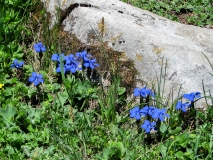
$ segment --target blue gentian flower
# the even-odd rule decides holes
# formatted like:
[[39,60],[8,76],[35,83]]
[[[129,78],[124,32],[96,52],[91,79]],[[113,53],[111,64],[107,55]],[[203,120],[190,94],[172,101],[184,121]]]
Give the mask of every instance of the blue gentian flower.
[[[81,70],[81,68],[78,68],[78,65],[74,63],[72,64],[66,64],[64,65],[63,63],[64,73],[69,72],[74,73],[78,70]],[[57,69],[56,67],[56,72],[59,72],[57,73],[61,72],[60,64],[59,63]]]
[[168,117],[171,117],[167,114],[166,113],[166,109],[161,109],[155,108],[153,112],[152,117],[154,119],[160,119],[160,121],[164,121],[164,117],[170,118]]
[[190,107],[190,103],[189,102],[183,103],[180,101],[178,101],[176,105],[176,109],[179,110],[180,109],[184,112],[186,112],[188,107]]
[[28,82],[34,83],[35,86],[39,85],[40,83],[44,82],[43,76],[40,74],[36,74],[38,73],[34,72],[30,75],[32,76],[28,79],[30,81]]
[[60,64],[60,58],[61,56],[63,62],[65,58],[65,57],[64,53],[60,53],[62,54],[53,54],[51,58],[51,60],[56,61],[58,61]]
[[76,56],[79,60],[79,58],[83,59],[83,66],[87,68],[88,67],[92,69],[95,69],[93,68],[100,66],[98,65],[100,64],[96,63],[96,59],[94,59],[93,60],[92,55],[86,53],[88,52],[85,50],[81,52],[77,52],[76,55]]
[[151,107],[146,106],[140,110],[141,115],[144,116],[148,115],[151,116],[152,115],[155,108],[153,107],[155,106],[149,106]]
[[151,130],[155,130],[155,128],[156,122],[150,122],[149,120],[145,120],[143,124],[142,123],[141,128],[145,130],[146,133],[150,133]]
[[72,54],[71,54],[67,56],[66,57],[63,53],[59,55],[57,54],[53,54],[51,58],[51,60],[56,61],[58,61],[58,67],[56,68],[56,72],[61,72],[60,63],[60,57],[61,57],[63,61],[65,60],[65,65],[64,63],[64,62],[63,62],[62,66],[63,64],[64,73],[68,72],[75,73],[77,69],[78,70],[81,70],[81,68],[78,68],[79,63],[77,58]]
[[141,89],[137,88],[134,89],[134,95],[135,97],[139,96],[143,96],[141,97],[145,98],[148,96],[146,95],[152,95],[150,96],[155,97],[154,93],[149,89],[146,89],[146,86]]
[[130,110],[130,118],[135,118],[136,120],[140,120],[141,117],[140,112],[140,108],[138,106],[134,107],[134,108]]
[[91,69],[95,69],[93,68],[100,66],[98,65],[100,64],[96,63],[96,59],[92,59],[90,60],[89,58],[88,60],[84,60],[84,67],[90,67]]
[[201,97],[200,94],[202,93],[198,92],[193,92],[189,94],[185,94],[182,96],[190,101],[194,101],[195,98],[200,98]]
[[86,50],[85,50],[81,52],[77,52],[76,55],[76,57],[81,58],[85,61],[85,60],[89,60],[87,59],[92,57],[89,53],[88,55]]
[[[56,68],[56,72],[59,73],[61,72],[60,63],[58,63],[58,67]],[[63,64],[64,74],[65,74],[67,70],[66,65]]]
[[57,54],[53,54],[51,58],[51,60],[56,61],[58,61],[59,55]]
[[21,68],[23,66],[24,62],[22,61],[18,62],[18,60],[16,58],[13,62],[13,64],[11,64],[11,68]]
[[[68,70],[68,69],[72,68],[71,67],[65,64],[61,64],[63,65],[64,73],[65,74]],[[57,69],[56,67],[56,71],[57,73],[61,72],[60,64],[59,62]]]
[[67,64],[77,63],[78,65],[77,58],[72,54],[69,55],[64,57],[64,60],[66,61],[66,65]]
[[73,63],[71,64],[69,64],[65,65],[66,69],[66,71],[68,71],[72,73],[75,73],[77,70],[78,69],[80,68],[76,68],[79,66],[77,64]]
[[34,50],[37,52],[45,52],[46,51],[46,47],[41,43],[43,42],[39,42],[36,44],[34,44]]

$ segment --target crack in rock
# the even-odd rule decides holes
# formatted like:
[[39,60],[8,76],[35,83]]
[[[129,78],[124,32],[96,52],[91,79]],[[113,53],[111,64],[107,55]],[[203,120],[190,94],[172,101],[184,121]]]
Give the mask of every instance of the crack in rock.
[[80,7],[90,7],[99,8],[97,7],[96,7],[90,4],[80,3],[73,3],[75,4],[71,4],[69,7],[62,11],[60,18],[60,23],[62,23],[66,18],[75,8]]

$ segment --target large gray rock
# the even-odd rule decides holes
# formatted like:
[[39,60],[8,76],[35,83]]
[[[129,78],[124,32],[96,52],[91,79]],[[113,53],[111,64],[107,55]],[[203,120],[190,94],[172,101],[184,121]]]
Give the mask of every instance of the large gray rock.
[[64,26],[64,30],[69,32],[71,34],[75,34],[80,41],[86,44],[90,44],[98,41],[98,39],[91,39],[90,34],[98,33],[105,43],[106,41],[109,47],[116,51],[124,52],[127,58],[134,60],[136,69],[140,72],[141,79],[150,84],[154,81],[156,82],[156,73],[159,75],[162,64],[162,58],[167,59],[167,73],[165,93],[168,95],[172,86],[176,92],[181,83],[183,93],[195,91],[203,92],[202,87],[202,78],[204,81],[206,89],[213,89],[212,77],[208,74],[211,72],[211,68],[208,62],[201,52],[205,53],[211,62],[213,62],[213,30],[178,23],[159,16],[145,10],[140,9],[116,0],[59,0],[59,4],[57,0],[42,0],[46,6],[47,11],[51,13],[53,25],[56,20],[56,6],[61,8],[64,12],[61,22]]

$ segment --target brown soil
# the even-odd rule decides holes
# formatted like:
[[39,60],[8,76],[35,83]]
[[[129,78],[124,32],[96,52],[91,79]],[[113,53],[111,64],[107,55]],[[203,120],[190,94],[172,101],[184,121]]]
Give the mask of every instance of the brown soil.
[[189,24],[187,20],[188,18],[195,15],[196,14],[192,13],[188,12],[190,13],[182,13],[176,16],[178,17],[178,21],[183,24]]

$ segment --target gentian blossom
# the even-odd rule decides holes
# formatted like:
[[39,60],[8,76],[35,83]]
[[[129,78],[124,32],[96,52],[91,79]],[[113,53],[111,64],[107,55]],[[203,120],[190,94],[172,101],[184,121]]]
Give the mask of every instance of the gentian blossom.
[[130,118],[135,118],[136,120],[140,120],[141,116],[140,112],[140,108],[138,106],[134,107],[134,108],[130,110]]
[[155,97],[154,93],[149,89],[146,89],[146,86],[141,89],[137,88],[134,89],[134,95],[135,97],[139,96],[143,96],[141,97],[145,98],[148,96],[146,95],[152,95],[150,96]]
[[185,94],[182,96],[190,101],[194,101],[195,98],[200,98],[201,97],[200,94],[202,93],[198,92],[193,92],[189,94]]
[[[80,70],[82,69],[80,68],[78,68],[78,66],[79,62],[78,62],[76,57],[72,54],[71,54],[67,56],[64,55],[64,53],[60,54],[53,54],[51,58],[51,60],[59,62],[57,64],[56,72],[61,72],[60,63],[61,59],[63,61],[62,64],[64,71],[64,73],[68,72],[75,73],[77,69]],[[65,63],[64,65],[64,61],[65,59]]]
[[166,109],[161,109],[155,108],[153,112],[152,117],[154,119],[158,119],[159,117],[160,121],[164,121],[164,117],[170,118],[168,117],[171,117],[167,114],[166,113]]
[[85,51],[81,52],[77,52],[76,55],[76,56],[72,54],[65,56],[63,55],[65,54],[53,54],[51,58],[51,60],[59,62],[57,64],[56,72],[61,72],[60,63],[60,57],[62,56],[64,73],[69,72],[74,73],[78,70],[82,70],[82,68],[79,68],[79,65],[81,61],[81,59],[83,59],[83,63],[84,67],[91,67],[89,68],[93,69],[97,66],[100,66],[96,63],[96,59],[91,59],[92,56]]
[[74,63],[78,64],[77,58],[72,54],[69,55],[64,57],[64,59],[66,62],[66,64],[73,64]]
[[76,55],[77,58],[82,58],[85,62],[85,60],[89,60],[87,59],[92,57],[89,53],[88,55],[86,50],[85,50],[81,52],[77,52]]
[[149,106],[151,107],[146,106],[140,110],[140,112],[142,116],[146,116],[147,115],[152,116],[154,109],[155,109],[154,106]]
[[85,60],[84,63],[84,67],[90,67],[91,69],[95,69],[93,68],[100,66],[98,65],[100,64],[96,63],[96,59],[87,59],[89,60]]
[[39,85],[40,83],[44,82],[43,76],[40,74],[36,74],[38,73],[34,72],[30,75],[32,76],[28,79],[29,82],[34,83],[35,86]]
[[178,101],[175,108],[178,110],[180,109],[184,112],[186,112],[188,107],[190,107],[190,103],[189,102],[183,103],[180,101]]
[[150,133],[151,130],[155,130],[155,128],[156,122],[150,122],[149,120],[145,120],[143,124],[142,123],[141,128],[145,130],[146,133]]
[[22,61],[18,62],[18,60],[16,58],[13,62],[13,64],[11,64],[11,68],[21,68],[23,66],[24,62]]
[[100,64],[96,63],[96,59],[92,59],[92,55],[86,53],[88,52],[85,50],[81,52],[77,52],[76,55],[76,57],[79,58],[83,59],[83,66],[87,68],[88,67],[92,69],[95,69],[93,68],[100,66],[98,65]]
[[81,68],[78,68],[78,64],[77,63],[73,63],[71,64],[67,64],[66,66],[66,70],[72,73],[74,73],[78,70],[81,70]]
[[[78,68],[78,65],[74,63],[72,64],[64,64],[66,65],[63,64],[64,73],[68,72],[75,73],[77,69],[80,70],[80,68]],[[57,73],[61,72],[60,64],[59,63],[57,69],[56,67],[56,72],[59,72]]]
[[63,62],[65,58],[65,57],[64,53],[60,53],[62,54],[53,54],[51,58],[51,60],[56,61],[58,61],[60,64],[60,58],[61,56]]
[[41,43],[43,42],[39,42],[36,44],[34,44],[34,50],[37,52],[45,52],[46,51],[46,47]]
[[[58,62],[58,67],[56,68],[56,72],[59,73],[61,72],[60,62],[59,64]],[[67,70],[67,66],[63,64],[62,64],[64,72],[64,74],[65,74]]]

